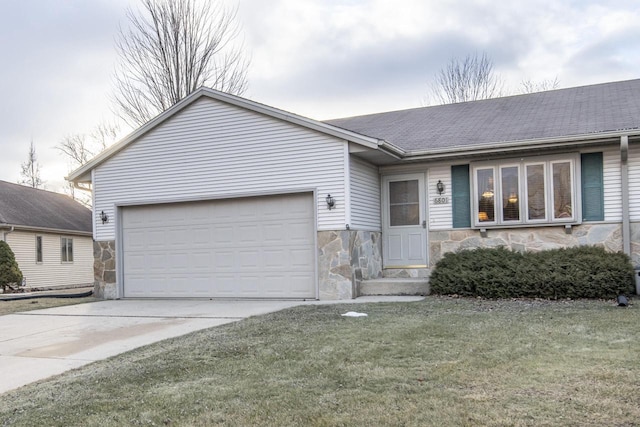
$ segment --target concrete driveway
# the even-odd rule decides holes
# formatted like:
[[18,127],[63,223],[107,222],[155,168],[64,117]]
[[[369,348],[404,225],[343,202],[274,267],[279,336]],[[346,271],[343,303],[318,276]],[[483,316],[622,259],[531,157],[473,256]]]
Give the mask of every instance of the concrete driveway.
[[[323,304],[324,302],[249,300],[225,301],[213,300],[112,300],[25,312],[2,316],[0,323],[0,394],[30,383],[155,342],[235,321],[251,316],[264,314],[303,304]],[[416,301],[422,297],[365,297],[339,303],[359,303],[383,301]]]
[[98,302],[25,312],[2,316],[0,324],[0,394],[29,383],[42,379],[161,340],[182,335],[191,332],[240,320],[246,317],[277,311],[301,304],[301,301],[221,301],[199,300],[121,300]]

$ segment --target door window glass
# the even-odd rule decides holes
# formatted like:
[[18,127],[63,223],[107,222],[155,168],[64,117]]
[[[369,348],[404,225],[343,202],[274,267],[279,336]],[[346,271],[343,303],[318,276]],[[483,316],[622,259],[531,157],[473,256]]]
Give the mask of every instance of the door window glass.
[[390,226],[396,226],[419,225],[420,221],[419,192],[419,185],[418,180],[408,180],[406,181],[397,181],[389,182],[390,218]]

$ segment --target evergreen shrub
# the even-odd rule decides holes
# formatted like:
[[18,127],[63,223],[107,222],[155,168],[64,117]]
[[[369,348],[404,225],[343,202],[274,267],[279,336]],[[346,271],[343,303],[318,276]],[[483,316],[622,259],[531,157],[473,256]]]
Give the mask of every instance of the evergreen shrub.
[[0,286],[5,292],[7,287],[13,285],[17,287],[22,284],[23,275],[16,262],[14,254],[9,245],[4,241],[0,241]]
[[446,253],[436,265],[429,279],[431,292],[435,294],[468,296],[492,298],[509,298],[522,297],[551,299],[570,298],[614,298],[618,295],[634,293],[634,269],[627,254],[606,252],[603,248],[591,246],[580,246],[570,248],[556,249],[537,252],[515,252],[503,247],[493,248],[481,248],[450,253]]

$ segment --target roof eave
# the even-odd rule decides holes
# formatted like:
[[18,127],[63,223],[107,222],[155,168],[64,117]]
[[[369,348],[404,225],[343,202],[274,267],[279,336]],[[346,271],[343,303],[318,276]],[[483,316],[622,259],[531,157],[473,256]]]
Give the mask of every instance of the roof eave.
[[636,129],[628,131],[615,131],[589,134],[585,134],[562,137],[544,138],[494,143],[477,145],[472,147],[453,147],[442,149],[414,150],[406,153],[401,160],[426,160],[487,154],[502,152],[543,149],[568,147],[580,145],[588,145],[606,142],[613,142],[618,138],[625,136],[631,137],[640,135],[640,130]]
[[31,226],[19,224],[14,224],[2,223],[0,225],[0,229],[12,229],[12,228],[16,231],[24,231],[37,232],[57,234],[68,235],[77,235],[81,236],[92,237],[93,235],[92,231],[71,230],[65,229],[47,228],[45,227]]

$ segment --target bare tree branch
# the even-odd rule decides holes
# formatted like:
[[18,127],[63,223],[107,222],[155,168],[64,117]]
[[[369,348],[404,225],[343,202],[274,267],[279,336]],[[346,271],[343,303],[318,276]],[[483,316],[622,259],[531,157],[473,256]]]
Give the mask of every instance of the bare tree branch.
[[231,45],[240,33],[236,20],[237,9],[227,9],[221,1],[198,2],[194,0],[141,0],[145,12],[129,10],[127,14],[131,27],[128,31],[121,30],[115,45],[120,58],[120,63],[114,74],[114,90],[113,101],[118,115],[131,126],[140,126],[171,106],[201,86],[207,86],[223,91],[240,95],[246,90],[248,63],[240,49]]
[[521,93],[525,94],[546,91],[551,90],[558,89],[560,85],[560,82],[557,76],[553,80],[549,79],[539,80],[541,81],[525,80],[521,81]]
[[43,187],[44,183],[40,176],[40,166],[37,160],[36,150],[32,139],[31,141],[27,161],[21,164],[21,178],[18,183],[20,184],[29,186],[35,188],[39,188]]
[[435,77],[432,87],[433,96],[439,103],[444,104],[463,102],[492,98],[502,96],[504,84],[500,76],[494,74],[493,63],[484,52],[481,56],[476,55],[467,55],[464,59],[452,58],[446,66],[439,71]]
[[[118,125],[104,121],[94,127],[88,136],[84,134],[71,134],[62,138],[55,148],[58,150],[67,158],[69,171],[73,170],[85,164],[95,156],[115,142],[119,129]],[[91,200],[90,189],[82,189],[78,190],[72,182],[68,182],[68,186],[66,191],[72,198],[88,207],[91,207]]]

